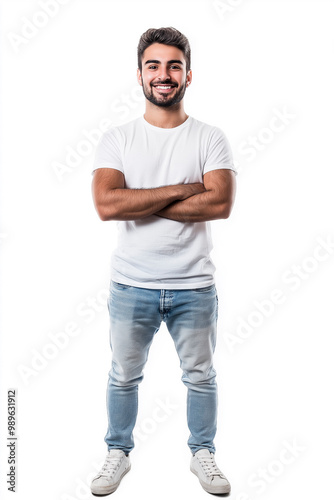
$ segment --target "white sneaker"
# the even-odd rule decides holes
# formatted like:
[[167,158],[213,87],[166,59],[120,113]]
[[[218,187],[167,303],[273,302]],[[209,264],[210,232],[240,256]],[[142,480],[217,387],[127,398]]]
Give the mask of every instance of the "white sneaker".
[[220,494],[229,493],[231,489],[230,483],[217,466],[215,460],[215,456],[207,449],[201,449],[195,453],[191,460],[191,464],[190,468],[193,473],[197,475],[202,486],[207,492],[214,494]]
[[93,479],[91,485],[91,493],[99,495],[104,495],[112,493],[117,489],[123,477],[131,468],[129,455],[127,457],[122,450],[114,449],[109,450],[109,451],[104,464],[100,471]]

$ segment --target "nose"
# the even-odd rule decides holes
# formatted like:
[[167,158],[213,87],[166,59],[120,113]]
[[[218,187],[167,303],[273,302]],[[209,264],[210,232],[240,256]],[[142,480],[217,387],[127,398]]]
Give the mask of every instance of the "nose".
[[158,79],[161,81],[166,81],[171,79],[169,72],[168,66],[166,65],[161,65],[160,68],[159,75]]

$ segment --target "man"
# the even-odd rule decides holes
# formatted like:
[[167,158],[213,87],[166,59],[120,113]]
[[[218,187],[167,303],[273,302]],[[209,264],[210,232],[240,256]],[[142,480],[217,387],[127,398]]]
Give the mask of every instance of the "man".
[[124,125],[110,128],[102,137],[97,147],[92,188],[96,210],[103,221],[119,221],[119,242],[113,256],[109,303],[110,323],[110,341],[113,354],[107,389],[108,430],[105,437],[108,453],[104,466],[92,481],[91,489],[94,494],[108,494],[116,490],[122,478],[130,469],[129,453],[134,447],[132,432],[136,421],[138,400],[138,385],[143,378],[143,370],[154,335],[164,320],[174,341],[183,372],[182,379],[187,388],[187,416],[190,433],[188,444],[192,453],[191,468],[206,491],[217,494],[230,492],[230,484],[214,462],[215,447],[213,441],[216,431],[217,409],[217,388],[212,357],[215,348],[218,300],[213,276],[215,268],[209,256],[212,246],[208,221],[227,218],[231,212],[235,195],[235,173],[229,144],[221,130],[194,119],[185,113],[183,100],[186,89],[192,81],[192,72],[190,68],[190,49],[188,39],[174,28],[148,29],[142,36],[138,46],[138,82],[142,86],[146,101],[146,114]]

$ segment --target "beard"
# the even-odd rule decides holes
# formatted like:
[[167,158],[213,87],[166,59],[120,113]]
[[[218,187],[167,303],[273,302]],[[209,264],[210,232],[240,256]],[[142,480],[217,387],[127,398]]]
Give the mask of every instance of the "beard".
[[[142,87],[144,95],[148,101],[152,103],[157,106],[166,108],[174,105],[180,102],[183,98],[185,94],[186,88],[186,82],[184,82],[179,88],[175,86],[176,90],[172,96],[168,95],[160,94],[158,98],[153,94],[154,90],[152,85],[148,86],[144,82]],[[170,85],[172,82],[159,82],[159,84],[164,85]]]

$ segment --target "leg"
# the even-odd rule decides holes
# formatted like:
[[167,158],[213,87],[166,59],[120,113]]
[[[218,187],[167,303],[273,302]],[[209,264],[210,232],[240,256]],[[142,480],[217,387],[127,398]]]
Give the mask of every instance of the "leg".
[[173,339],[180,359],[180,365],[183,371],[182,380],[188,389],[187,398],[187,415],[190,434],[188,444],[193,454],[204,447],[214,454],[215,450],[213,441],[216,433],[217,417],[217,387],[215,378],[216,373],[213,367],[213,357],[216,341],[216,330],[218,311],[218,300],[215,285],[195,290],[173,290],[173,302],[165,322]]
[[110,295],[108,305],[110,316],[110,343],[113,354],[112,359],[112,364],[109,374],[107,392],[108,429],[105,439],[109,449],[121,449],[127,454],[133,449],[134,445],[132,432],[136,421],[138,406],[138,384],[143,380],[143,370],[154,335],[159,329],[161,322],[159,310],[159,297],[160,291],[132,287],[111,282]]

